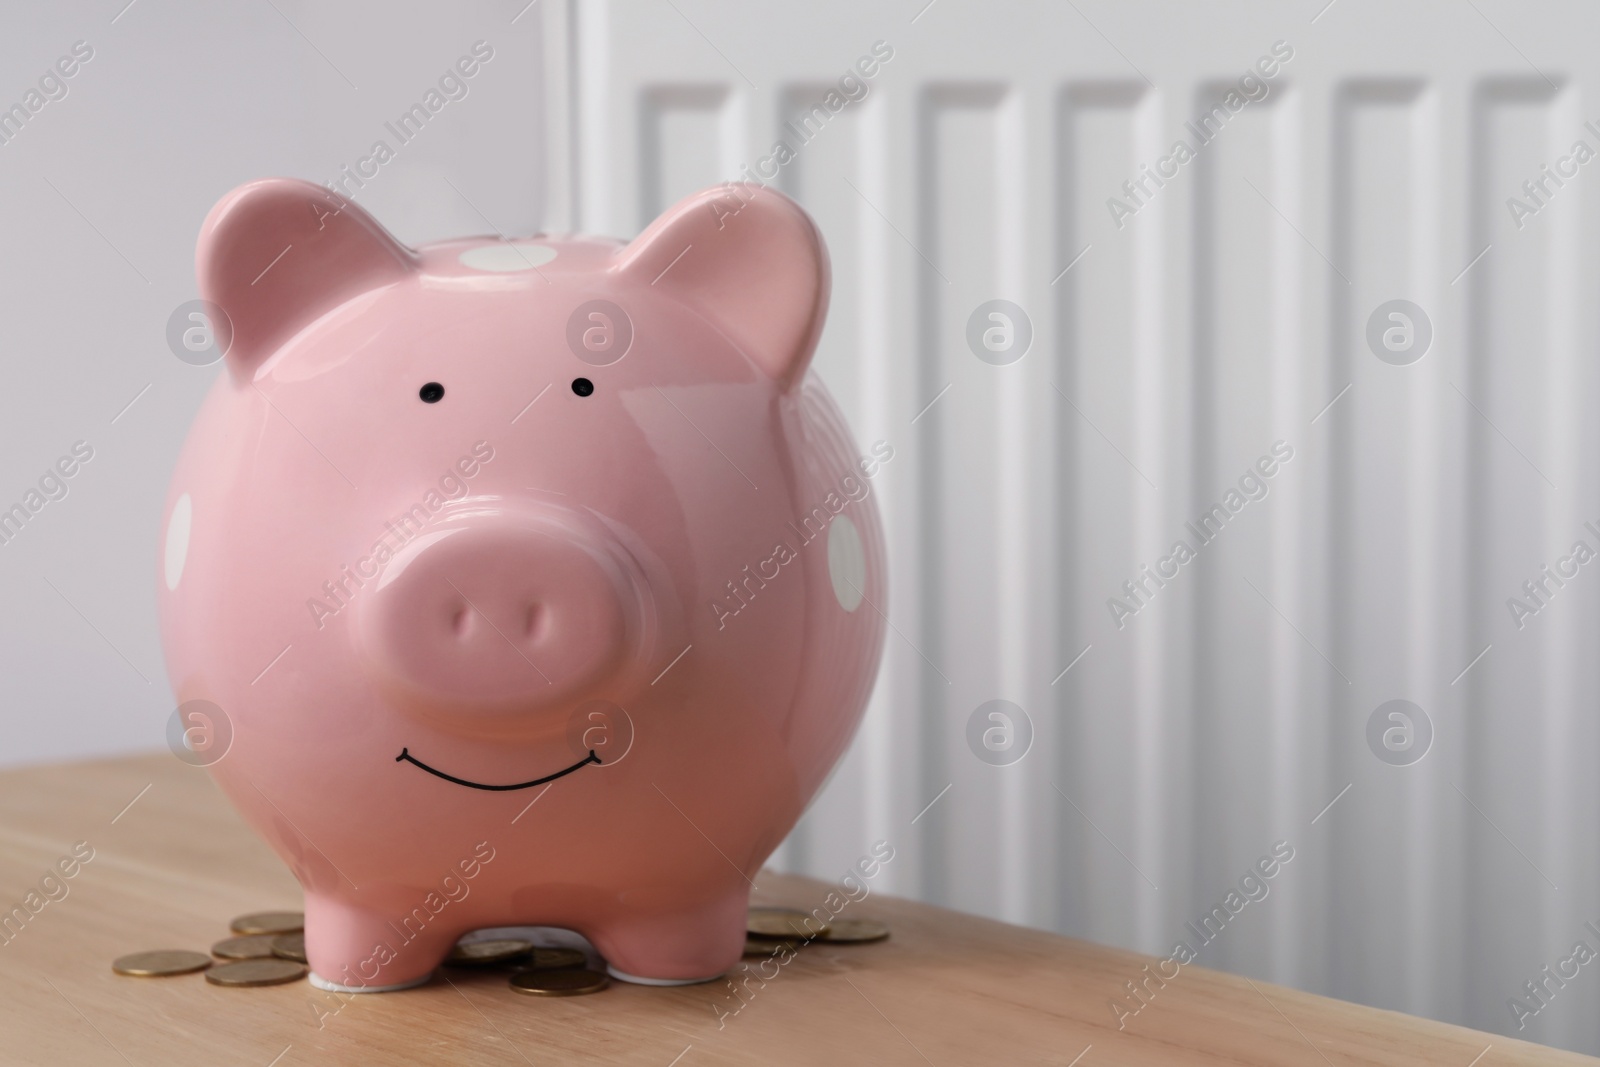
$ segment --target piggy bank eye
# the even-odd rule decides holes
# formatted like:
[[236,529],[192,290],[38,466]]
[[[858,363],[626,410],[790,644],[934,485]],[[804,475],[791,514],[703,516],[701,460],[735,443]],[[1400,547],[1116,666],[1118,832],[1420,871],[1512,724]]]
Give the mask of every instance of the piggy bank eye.
[[430,404],[438,402],[444,396],[444,387],[438,382],[429,382],[422,386],[419,392],[419,396],[422,401]]
[[594,392],[594,384],[587,378],[580,377],[573,380],[571,387],[574,393],[580,397],[586,397],[590,395]]

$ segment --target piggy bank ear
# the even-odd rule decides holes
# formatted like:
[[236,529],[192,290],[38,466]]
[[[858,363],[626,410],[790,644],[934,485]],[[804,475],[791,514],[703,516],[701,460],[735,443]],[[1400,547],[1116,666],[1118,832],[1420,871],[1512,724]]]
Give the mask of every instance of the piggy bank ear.
[[259,365],[293,334],[322,313],[357,294],[402,277],[412,268],[414,256],[359,206],[321,186],[293,179],[264,179],[235,188],[213,207],[202,228],[197,249],[197,272],[200,296],[220,307],[230,321],[232,334],[225,358],[238,381],[250,381]]
[[692,194],[662,215],[624,250],[619,270],[672,295],[704,314],[785,389],[803,379],[825,317],[830,274],[827,252],[816,226],[798,205],[778,191],[753,183],[730,183]]

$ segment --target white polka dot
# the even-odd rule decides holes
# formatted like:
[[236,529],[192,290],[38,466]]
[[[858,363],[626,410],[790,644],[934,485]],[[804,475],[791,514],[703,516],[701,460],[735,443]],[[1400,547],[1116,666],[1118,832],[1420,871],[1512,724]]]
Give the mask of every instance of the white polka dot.
[[164,561],[165,582],[169,591],[175,590],[180,582],[185,565],[192,527],[192,504],[190,496],[186,492],[175,502],[168,524],[165,546]]
[[844,610],[852,613],[860,604],[864,595],[863,588],[866,581],[866,563],[863,545],[858,530],[848,517],[840,514],[830,524],[827,548],[830,578],[837,599]]
[[468,249],[460,254],[459,260],[463,265],[476,270],[495,272],[509,272],[530,270],[548,263],[556,258],[557,251],[548,245],[514,242],[485,244]]

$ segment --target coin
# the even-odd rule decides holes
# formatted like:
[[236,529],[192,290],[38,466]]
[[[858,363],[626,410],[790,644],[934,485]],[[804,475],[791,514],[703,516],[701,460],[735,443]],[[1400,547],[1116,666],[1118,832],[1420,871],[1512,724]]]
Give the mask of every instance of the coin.
[[272,954],[276,957],[302,963],[307,963],[304,933],[294,933],[277,936],[272,939]]
[[887,938],[890,932],[888,925],[878,920],[864,919],[846,919],[833,921],[827,932],[818,939],[832,943],[856,943],[877,941]]
[[295,981],[306,976],[308,969],[305,965],[291,960],[272,958],[242,960],[217,965],[207,971],[205,980],[216,985],[240,987],[256,987],[282,984]]
[[186,974],[207,969],[211,964],[211,958],[203,953],[186,950],[154,950],[126,955],[116,959],[112,965],[113,971],[122,975],[147,977]]
[[815,918],[804,913],[792,912],[787,909],[752,909],[747,922],[747,933],[771,939],[796,939],[805,940],[824,935],[830,927],[819,923]]
[[598,992],[606,988],[610,983],[608,976],[595,971],[571,969],[567,970],[524,970],[512,976],[510,986],[514,992],[531,995],[556,997],[579,995]]
[[527,968],[532,971],[553,971],[583,968],[587,965],[587,958],[581,950],[562,947],[538,947],[533,949],[531,960]]
[[793,953],[799,947],[800,943],[796,941],[785,939],[776,939],[753,936],[747,936],[743,956],[763,956],[786,950]]
[[459,942],[453,947],[445,962],[453,966],[488,966],[510,962],[524,958],[534,949],[532,943],[522,939],[486,939],[477,941]]
[[304,927],[304,915],[300,912],[262,912],[235,917],[230,924],[230,930],[237,935],[289,934],[302,931]]
[[214,944],[211,949],[212,955],[223,959],[236,960],[267,958],[274,956],[273,945],[274,937],[270,935],[249,935],[225,939]]

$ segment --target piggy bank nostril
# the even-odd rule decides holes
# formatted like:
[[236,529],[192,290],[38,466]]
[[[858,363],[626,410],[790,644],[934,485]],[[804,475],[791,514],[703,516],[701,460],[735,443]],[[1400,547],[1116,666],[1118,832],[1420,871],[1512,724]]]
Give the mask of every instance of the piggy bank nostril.
[[523,636],[530,638],[536,637],[542,626],[544,613],[539,604],[530,604],[525,608],[523,620]]
[[451,619],[451,628],[456,637],[463,640],[470,636],[472,612],[469,607],[464,606],[457,609]]

